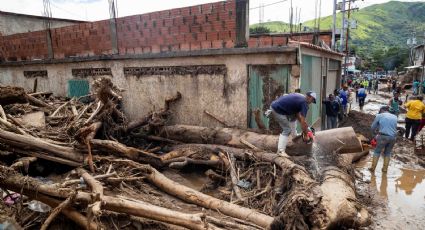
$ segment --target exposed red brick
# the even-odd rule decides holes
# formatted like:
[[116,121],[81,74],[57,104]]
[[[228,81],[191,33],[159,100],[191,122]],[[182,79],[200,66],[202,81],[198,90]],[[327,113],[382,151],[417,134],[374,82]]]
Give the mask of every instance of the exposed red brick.
[[196,50],[200,50],[201,48],[201,43],[199,42],[191,42],[190,45],[190,49],[191,51]]
[[223,48],[223,44],[224,45],[222,40],[214,40],[216,41],[212,41],[212,48],[216,48],[217,49]]
[[183,51],[190,51],[190,43],[181,43],[180,46],[180,50]]

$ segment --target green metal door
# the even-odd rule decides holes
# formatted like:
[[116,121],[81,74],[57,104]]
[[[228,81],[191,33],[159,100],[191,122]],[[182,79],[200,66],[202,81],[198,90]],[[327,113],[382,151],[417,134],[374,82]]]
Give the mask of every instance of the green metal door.
[[267,128],[274,130],[276,124],[270,124],[268,119],[264,116],[264,112],[270,107],[271,102],[284,93],[288,93],[289,79],[289,70],[288,66],[284,65],[251,65],[249,68],[248,98],[249,96],[248,123],[249,121],[248,127],[253,128],[258,128],[253,111],[259,108],[260,112],[260,118]]
[[82,79],[70,79],[72,80],[68,80],[68,97],[79,97],[84,96],[89,94],[89,84],[88,80]]
[[304,55],[302,56],[301,79],[301,93],[305,93],[309,91],[313,91],[316,92],[317,98],[317,103],[309,105],[309,110],[307,116],[308,125],[312,125],[320,119],[321,115],[321,100],[322,74],[321,63],[321,59],[322,58]]

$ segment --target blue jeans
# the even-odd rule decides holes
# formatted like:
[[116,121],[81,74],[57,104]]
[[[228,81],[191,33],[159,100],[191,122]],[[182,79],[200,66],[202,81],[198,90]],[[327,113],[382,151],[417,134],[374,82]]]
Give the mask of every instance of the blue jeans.
[[377,137],[377,145],[374,152],[374,156],[378,156],[379,157],[383,149],[384,155],[385,157],[389,157],[391,156],[391,152],[394,146],[396,141],[396,137],[387,136],[379,134]]
[[291,134],[292,129],[295,129],[295,121],[296,121],[294,116],[283,115],[278,113],[272,109],[271,108],[273,117],[276,120],[282,129],[281,135],[288,136]]
[[332,129],[337,128],[337,116],[327,116],[327,120],[326,127],[328,129]]

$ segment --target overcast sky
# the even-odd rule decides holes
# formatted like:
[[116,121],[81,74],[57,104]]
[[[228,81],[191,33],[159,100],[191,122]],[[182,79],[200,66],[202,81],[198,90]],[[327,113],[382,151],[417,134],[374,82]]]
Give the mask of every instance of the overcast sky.
[[[92,21],[105,19],[109,18],[109,11],[108,0],[51,0],[51,8],[53,17]],[[118,4],[118,16],[125,16],[150,12],[174,8],[188,6],[218,1],[214,0],[117,0]],[[260,4],[264,4],[264,21],[288,21],[289,15],[290,0],[250,0],[250,24],[259,23],[259,8]],[[320,15],[325,16],[332,14],[332,6],[333,0],[293,0],[294,11],[301,8],[301,22],[315,18],[316,15],[319,16],[319,10],[314,9],[321,9]],[[43,0],[0,0],[0,10],[19,13],[37,15],[42,15],[43,9]],[[360,8],[374,4],[387,2],[390,0],[365,0],[354,3]],[[316,8],[316,2],[321,1],[321,5],[318,3]],[[416,0],[424,2],[424,0]]]

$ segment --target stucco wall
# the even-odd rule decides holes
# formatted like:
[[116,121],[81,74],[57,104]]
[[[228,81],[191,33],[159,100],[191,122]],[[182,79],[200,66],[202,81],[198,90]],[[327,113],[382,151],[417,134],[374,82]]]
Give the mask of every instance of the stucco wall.
[[[67,96],[67,83],[69,79],[75,79],[72,75],[72,69],[79,68],[111,68],[114,84],[125,90],[123,94],[124,100],[124,110],[131,119],[135,119],[163,107],[165,98],[174,95],[178,91],[182,93],[182,99],[172,107],[173,115],[172,123],[199,125],[214,127],[222,125],[204,113],[205,109],[228,123],[240,127],[247,127],[247,110],[248,106],[247,89],[248,80],[247,65],[254,64],[296,64],[296,52],[292,53],[279,53],[232,55],[148,59],[117,60],[67,63],[43,65],[26,65],[18,67],[0,67],[0,83],[21,86],[29,91],[33,89],[34,78],[24,78],[23,71],[48,70],[48,78],[39,78],[37,91],[50,91],[62,96]],[[211,75],[203,74],[194,76],[188,75],[175,75],[124,76],[123,67],[132,67],[173,66],[191,66],[194,65],[225,65],[227,69],[227,75]]]
[[[34,31],[44,30],[44,20],[42,17],[30,16],[15,14],[11,14],[4,12],[0,12],[0,35],[4,36],[19,33],[24,33]],[[78,23],[78,21],[66,20],[51,19],[51,28],[55,28],[72,25]]]

